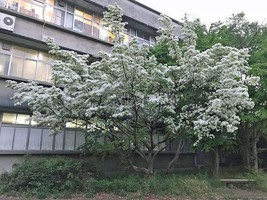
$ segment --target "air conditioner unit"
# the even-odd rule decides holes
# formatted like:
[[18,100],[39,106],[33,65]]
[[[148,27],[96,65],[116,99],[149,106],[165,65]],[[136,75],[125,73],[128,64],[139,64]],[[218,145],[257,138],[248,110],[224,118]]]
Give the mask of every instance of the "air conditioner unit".
[[14,31],[15,21],[15,17],[13,16],[2,13],[0,13],[0,29],[2,29],[10,31]]

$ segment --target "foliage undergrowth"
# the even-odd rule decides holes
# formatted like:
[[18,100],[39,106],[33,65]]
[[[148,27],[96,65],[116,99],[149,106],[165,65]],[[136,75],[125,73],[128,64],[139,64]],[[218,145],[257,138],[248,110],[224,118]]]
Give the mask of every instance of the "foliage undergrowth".
[[61,158],[57,157],[55,158],[50,158],[34,159],[28,158],[23,162],[14,166],[13,171],[9,173],[2,174],[0,181],[1,181],[0,188],[1,193],[16,194],[20,194],[24,196],[35,196],[39,198],[44,198],[48,196],[65,196],[78,191],[83,191],[85,178],[89,176],[87,172],[83,162],[78,162],[74,160],[67,158]]
[[33,196],[38,198],[55,197],[62,198],[78,192],[84,192],[88,197],[92,197],[97,193],[101,192],[127,196],[131,194],[139,194],[143,196],[151,194],[162,196],[166,195],[206,199],[217,194],[222,194],[225,190],[225,186],[219,182],[219,178],[248,178],[255,179],[257,184],[252,188],[267,192],[267,174],[263,172],[255,173],[232,169],[222,170],[218,178],[210,178],[205,171],[195,171],[181,172],[167,175],[158,173],[153,176],[147,176],[135,174],[124,176],[119,176],[111,178],[107,178],[95,171],[92,162],[59,157],[53,158],[48,158],[34,159],[28,158],[23,162],[15,166],[11,173],[5,173],[0,176],[0,191],[5,194],[12,195],[17,195],[26,197]]
[[151,194],[160,195],[177,195],[182,196],[201,197],[205,197],[209,195],[213,192],[214,187],[219,184],[217,180],[209,179],[208,175],[198,174],[174,174],[170,175],[158,174],[151,177],[144,176],[134,175],[119,177],[108,179],[94,179],[87,184],[87,192],[90,194],[99,192],[112,193],[121,195],[125,195],[131,193]]

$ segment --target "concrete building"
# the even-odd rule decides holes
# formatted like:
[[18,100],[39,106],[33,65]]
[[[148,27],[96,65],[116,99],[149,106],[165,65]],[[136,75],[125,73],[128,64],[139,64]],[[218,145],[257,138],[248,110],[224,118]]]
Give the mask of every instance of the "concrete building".
[[[11,98],[15,92],[6,87],[6,80],[26,81],[35,80],[44,85],[50,85],[51,73],[51,60],[48,53],[48,49],[44,41],[45,38],[50,37],[62,48],[76,51],[80,53],[85,53],[97,57],[99,51],[110,51],[112,44],[112,34],[103,26],[102,19],[102,14],[106,9],[108,5],[117,2],[124,12],[124,20],[128,22],[127,31],[125,34],[125,42],[129,41],[130,37],[136,36],[141,44],[143,43],[154,44],[157,29],[160,25],[158,19],[160,13],[133,0],[0,0],[0,170],[9,171],[14,163],[26,154],[40,155],[57,154],[73,154],[75,155],[80,153],[77,149],[85,140],[84,134],[76,130],[75,127],[68,126],[64,132],[55,136],[49,136],[49,129],[45,127],[38,127],[34,126],[34,122],[26,120],[31,114],[26,105],[18,106],[14,106]],[[176,34],[179,35],[180,25],[177,21],[173,21],[177,24]],[[171,152],[175,147],[174,143],[166,153]],[[189,165],[194,165],[195,161],[190,158]]]

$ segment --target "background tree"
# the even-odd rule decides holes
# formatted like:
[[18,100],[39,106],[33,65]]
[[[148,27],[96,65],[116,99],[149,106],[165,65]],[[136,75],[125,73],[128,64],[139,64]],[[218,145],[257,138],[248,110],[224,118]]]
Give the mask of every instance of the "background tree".
[[258,168],[257,143],[260,137],[266,134],[266,89],[267,58],[266,54],[267,36],[266,26],[255,22],[250,22],[246,20],[244,12],[239,14],[233,15],[225,22],[219,22],[213,23],[209,29],[208,29],[198,21],[198,26],[196,26],[195,30],[198,36],[197,47],[202,51],[208,48],[215,43],[221,43],[221,44],[235,47],[239,49],[246,48],[249,50],[250,55],[249,64],[251,68],[248,75],[251,76],[260,76],[260,81],[258,87],[249,87],[249,92],[251,97],[255,103],[255,106],[253,110],[243,112],[241,116],[242,120],[237,133],[237,141],[242,157],[244,167],[248,169],[253,169],[257,172]]

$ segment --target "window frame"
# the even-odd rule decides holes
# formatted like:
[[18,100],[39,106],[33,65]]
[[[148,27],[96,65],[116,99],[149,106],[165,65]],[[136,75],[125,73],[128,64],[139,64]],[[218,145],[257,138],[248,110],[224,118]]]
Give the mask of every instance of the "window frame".
[[[51,68],[53,60],[51,56],[49,59],[49,56],[48,56],[47,60],[40,58],[43,53],[45,56],[50,55],[49,54],[45,52],[39,51],[25,47],[17,45],[11,44],[11,47],[9,51],[7,50],[0,49],[0,54],[1,54],[9,56],[9,62],[8,67],[7,74],[0,74],[3,76],[18,78],[24,79],[27,80],[32,80],[36,81],[41,82],[51,83],[52,72]],[[23,60],[22,67],[22,72],[21,76],[11,75],[12,65],[13,63],[14,65],[14,61],[17,57],[17,59],[21,59]],[[24,77],[23,73],[26,68],[25,66],[24,66],[27,61],[30,61],[35,62],[34,70],[33,79]],[[38,69],[40,65],[40,64],[45,65],[46,69],[45,68],[46,72],[45,77],[44,76],[45,81],[38,79]],[[36,51],[36,58],[32,58],[29,56],[27,56],[27,51]],[[15,50],[17,47],[22,49],[22,54],[20,55],[15,53]],[[4,41],[0,40],[0,46],[4,46],[2,45],[6,43]]]
[[[17,117],[23,113],[18,113],[2,112],[0,115],[0,136],[2,135],[1,132],[4,129],[9,128],[12,133],[10,137],[12,145],[10,148],[3,149],[0,141],[0,154],[6,152],[28,152],[41,153],[45,152],[58,153],[56,152],[65,153],[71,152],[74,153],[80,153],[79,147],[86,142],[86,134],[78,128],[66,128],[61,134],[63,134],[60,140],[62,140],[58,143],[61,148],[58,148],[57,142],[56,140],[60,137],[56,137],[60,134],[55,135],[50,135],[49,127],[39,127],[33,126],[31,122],[28,124],[17,124]],[[27,134],[24,145],[20,145],[26,147],[23,149],[14,149],[15,139],[16,141],[16,135],[21,133],[17,130],[27,129]],[[10,114],[14,114],[16,119],[14,123],[3,123],[3,117],[5,113]],[[39,137],[35,138],[36,139],[31,142],[32,134],[37,134],[33,132],[36,131],[41,133]],[[67,135],[71,132],[75,135],[70,135],[74,140],[67,141]],[[33,141],[37,142],[39,147],[38,149],[34,148],[29,145],[33,145]],[[42,146],[45,144],[44,139],[48,139],[45,146]],[[25,115],[27,115],[31,117],[30,113]],[[65,146],[68,145],[70,146]]]

